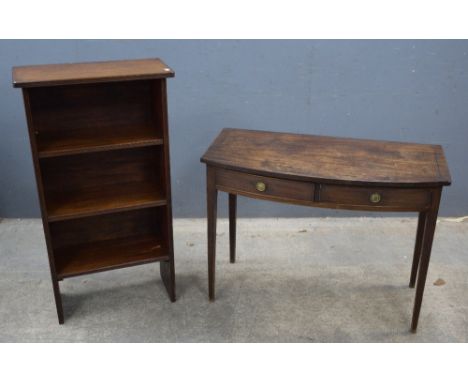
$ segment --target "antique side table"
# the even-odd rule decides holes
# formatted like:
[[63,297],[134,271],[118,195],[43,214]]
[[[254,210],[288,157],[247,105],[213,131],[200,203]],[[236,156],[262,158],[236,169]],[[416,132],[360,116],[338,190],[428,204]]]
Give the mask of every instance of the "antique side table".
[[209,277],[209,299],[215,300],[215,266],[217,199],[217,190],[229,193],[230,262],[235,263],[236,233],[236,211],[237,195],[315,207],[373,211],[384,211],[419,212],[419,218],[409,286],[414,288],[417,278],[416,293],[411,328],[414,333],[417,327],[432,246],[442,188],[452,183],[442,146],[434,145],[353,139],[235,129],[224,129],[201,158],[207,166],[208,267]]

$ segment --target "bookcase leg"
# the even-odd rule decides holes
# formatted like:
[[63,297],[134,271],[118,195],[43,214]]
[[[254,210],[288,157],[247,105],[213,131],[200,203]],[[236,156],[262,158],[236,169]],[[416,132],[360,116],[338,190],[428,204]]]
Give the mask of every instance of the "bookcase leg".
[[63,310],[62,299],[60,293],[59,284],[57,279],[53,279],[52,282],[53,286],[54,296],[56,307],[59,324],[64,324],[64,315]]
[[162,280],[169,295],[171,302],[176,302],[175,285],[175,274],[174,263],[173,258],[172,260],[160,262],[160,272]]

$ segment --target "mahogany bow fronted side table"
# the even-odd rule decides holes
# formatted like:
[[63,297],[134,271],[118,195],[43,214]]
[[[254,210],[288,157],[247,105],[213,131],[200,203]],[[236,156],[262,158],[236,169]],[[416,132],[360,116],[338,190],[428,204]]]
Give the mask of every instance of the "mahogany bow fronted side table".
[[417,286],[411,328],[416,332],[427,274],[442,188],[451,184],[451,178],[442,147],[438,145],[419,144],[355,139],[224,128],[200,160],[207,165],[207,199],[209,298],[215,300],[215,268],[217,201],[218,190],[229,193],[229,218],[230,262],[235,263],[236,237],[236,213],[237,195],[288,203],[315,207],[371,211],[419,212],[419,217],[409,287]]

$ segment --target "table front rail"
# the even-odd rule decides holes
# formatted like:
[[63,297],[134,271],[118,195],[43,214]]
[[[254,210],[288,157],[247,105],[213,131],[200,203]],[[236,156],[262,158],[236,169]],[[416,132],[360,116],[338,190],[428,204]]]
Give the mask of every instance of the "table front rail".
[[323,208],[374,211],[420,212],[429,210],[432,206],[434,195],[438,192],[438,188],[412,188],[369,186],[355,186],[301,181],[263,176],[218,168],[213,168],[215,186],[219,190],[233,194],[237,194],[249,197],[286,203],[304,205]]

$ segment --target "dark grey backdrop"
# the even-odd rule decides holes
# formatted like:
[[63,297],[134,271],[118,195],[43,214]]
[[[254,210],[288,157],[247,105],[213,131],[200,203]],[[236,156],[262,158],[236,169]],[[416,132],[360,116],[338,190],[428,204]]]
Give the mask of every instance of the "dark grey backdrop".
[[[468,159],[468,41],[274,41],[219,41],[213,40],[165,41],[80,41],[0,41],[0,217],[38,217],[39,211],[21,96],[21,92],[11,87],[11,66],[18,65],[137,58],[160,57],[176,71],[176,77],[168,82],[174,212],[176,217],[205,217],[204,170],[198,159],[222,127],[234,127],[364,138],[408,141],[442,144],[446,152],[454,184],[445,191],[441,206],[441,215],[468,215],[468,178],[466,174]],[[310,216],[343,215],[347,213],[240,199],[239,216]],[[223,196],[219,203],[227,201]]]

